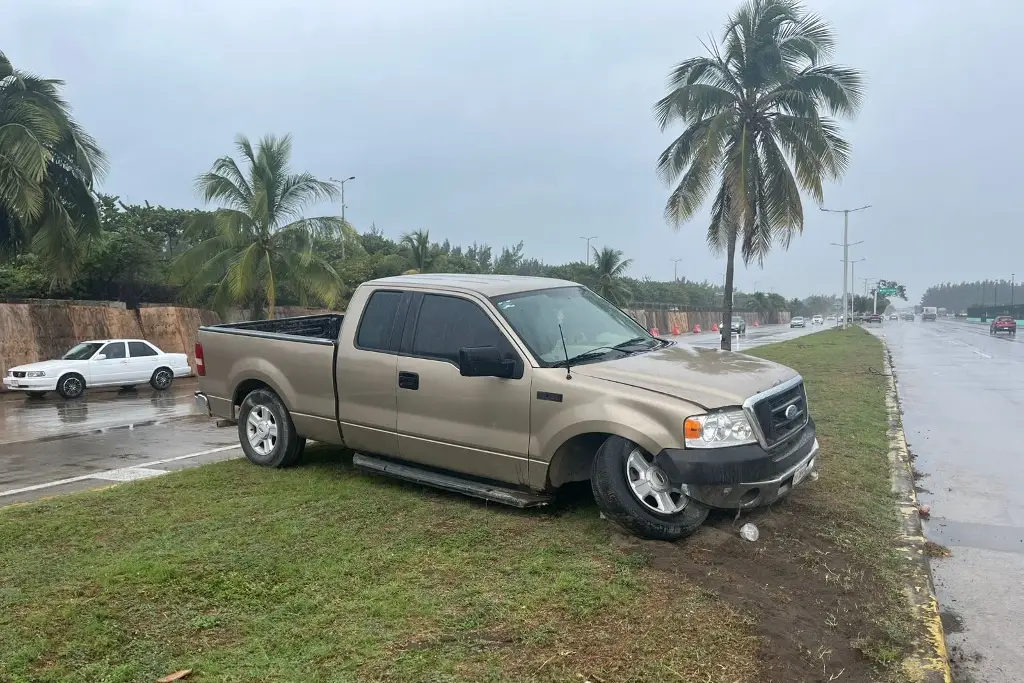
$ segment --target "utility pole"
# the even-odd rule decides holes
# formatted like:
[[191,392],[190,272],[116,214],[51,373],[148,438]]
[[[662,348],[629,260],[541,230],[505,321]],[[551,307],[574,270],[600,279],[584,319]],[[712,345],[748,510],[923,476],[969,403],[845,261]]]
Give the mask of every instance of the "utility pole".
[[873,313],[877,315],[877,306],[878,290],[880,286],[879,282],[875,282],[874,292]]
[[[679,258],[675,259],[671,259],[674,265],[673,272],[673,280],[678,282],[677,269],[677,263],[685,259]],[[589,254],[589,247],[588,252]]]
[[[848,221],[849,213],[864,210],[871,207],[869,205],[865,205],[860,207],[852,209],[844,209],[836,210],[819,207],[821,211],[835,213],[843,213],[844,217],[844,226],[843,241],[842,245],[835,245],[843,247],[844,251],[843,262],[844,260],[843,281],[843,304],[844,314],[843,327],[846,328],[849,322],[849,316],[846,312],[846,308],[848,304],[847,281],[848,260],[849,260],[848,250],[851,245],[848,240]],[[857,242],[856,245],[862,242]]]
[[590,241],[597,238],[599,236],[590,236],[586,237],[582,236],[579,238],[586,241],[586,258],[584,262],[585,264],[589,265],[591,261]]
[[868,282],[873,279],[870,277],[861,277],[863,284],[863,292],[864,292],[863,296],[866,298],[868,294]]
[[1015,274],[1011,272],[1011,303],[1010,301],[1011,308],[1014,304],[1014,298],[1015,278]]

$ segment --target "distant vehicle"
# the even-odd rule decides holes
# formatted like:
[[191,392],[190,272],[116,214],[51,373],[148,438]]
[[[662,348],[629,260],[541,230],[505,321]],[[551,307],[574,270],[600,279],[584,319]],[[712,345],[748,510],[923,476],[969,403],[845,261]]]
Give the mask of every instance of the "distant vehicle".
[[812,324],[823,324],[824,320],[822,316],[819,314],[818,315],[814,315],[812,318]]
[[871,314],[865,317],[866,323],[883,323],[883,316],[880,314]]
[[990,324],[990,334],[995,335],[1001,332],[1006,332],[1010,336],[1014,336],[1015,337],[1017,325],[1016,320],[1011,316],[997,316]]
[[909,321],[913,322],[915,319],[915,314],[913,313],[906,313],[902,316],[905,321]]
[[791,319],[790,326],[792,328],[798,327],[802,328],[806,327],[805,319],[801,316],[796,316]]
[[926,307],[928,306],[922,308],[922,321],[935,321],[937,317],[937,307]]
[[40,397],[51,391],[56,391],[66,399],[79,398],[88,387],[131,386],[148,383],[156,390],[169,390],[175,377],[186,377],[192,373],[186,354],[164,352],[147,341],[132,339],[82,341],[59,359],[33,363],[11,368],[3,380],[4,387],[9,390],[26,392],[29,397]]
[[836,315],[829,315],[826,320],[831,322],[835,322],[837,319]]
[[896,313],[892,313],[889,318],[889,319],[894,321],[897,320],[898,320],[898,316]]
[[[741,316],[733,316],[731,323],[731,333],[745,335],[747,330],[745,319]],[[724,326],[724,322],[719,324],[719,330]]]

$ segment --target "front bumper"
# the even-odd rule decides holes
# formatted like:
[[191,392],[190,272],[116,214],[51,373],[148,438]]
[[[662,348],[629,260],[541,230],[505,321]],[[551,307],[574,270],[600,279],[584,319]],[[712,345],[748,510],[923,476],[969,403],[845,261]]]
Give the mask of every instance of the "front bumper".
[[3,385],[6,390],[19,391],[51,391],[55,390],[56,384],[56,377],[50,377],[16,378],[9,375],[3,377]]
[[683,484],[688,495],[711,508],[744,509],[768,505],[784,497],[796,486],[816,476],[819,449],[814,422],[809,419],[805,428],[776,448],[767,452],[758,444],[716,449],[665,449],[657,455],[655,461],[673,483]]

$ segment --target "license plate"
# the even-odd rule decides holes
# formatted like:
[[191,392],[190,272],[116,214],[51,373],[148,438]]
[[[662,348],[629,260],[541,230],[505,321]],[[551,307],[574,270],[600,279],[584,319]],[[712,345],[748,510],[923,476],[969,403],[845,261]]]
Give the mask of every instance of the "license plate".
[[17,388],[21,387],[21,384],[17,382],[12,382],[12,387]]
[[793,486],[795,486],[802,482],[806,477],[810,470],[813,460],[808,462],[803,465],[794,473],[793,480]]

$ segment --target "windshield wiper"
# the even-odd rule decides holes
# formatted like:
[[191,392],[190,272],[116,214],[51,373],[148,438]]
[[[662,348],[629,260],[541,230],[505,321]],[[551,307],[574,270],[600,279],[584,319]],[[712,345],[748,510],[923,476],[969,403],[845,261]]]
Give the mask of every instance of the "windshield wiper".
[[635,337],[615,345],[611,348],[621,350],[631,346],[637,345],[643,342],[653,341],[657,344],[657,340],[651,337]]
[[561,361],[558,361],[552,364],[552,367],[568,367],[573,364],[584,361],[602,357],[610,352],[616,352],[629,353],[622,349],[611,346],[604,346],[592,349]]

